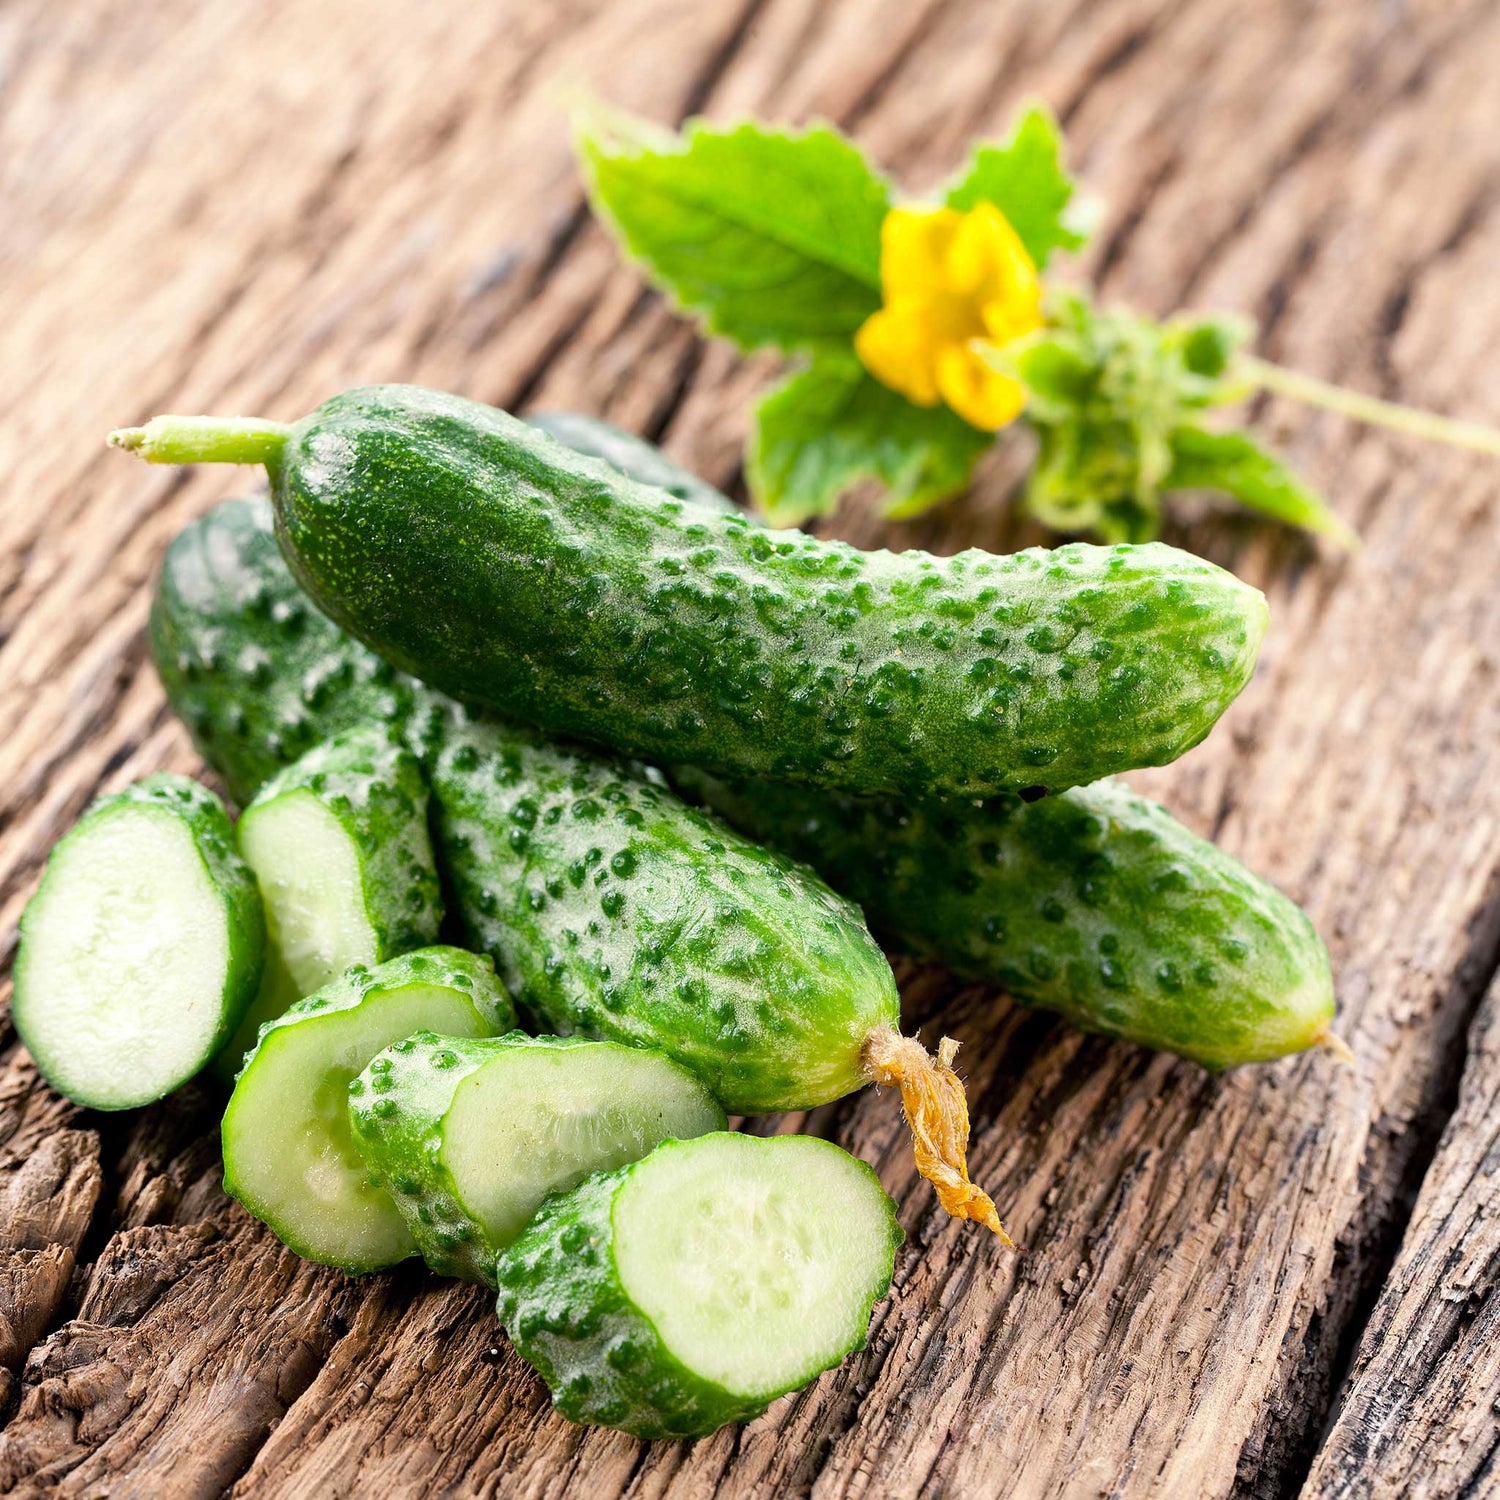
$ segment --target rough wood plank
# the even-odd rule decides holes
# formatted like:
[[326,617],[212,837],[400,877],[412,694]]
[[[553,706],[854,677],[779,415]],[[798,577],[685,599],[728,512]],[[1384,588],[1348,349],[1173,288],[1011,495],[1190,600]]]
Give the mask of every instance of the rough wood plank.
[[[580,405],[647,431],[721,483],[734,480],[748,397],[767,368],[703,346],[627,271],[583,212],[556,103],[558,84],[582,80],[665,119],[691,108],[835,117],[919,188],[952,168],[969,133],[1001,126],[1020,97],[1041,92],[1066,118],[1085,176],[1112,209],[1093,261],[1109,291],[1156,310],[1221,303],[1261,315],[1270,352],[1318,373],[1492,420],[1497,156],[1490,112],[1500,19],[1482,0],[1385,9],[1230,1],[724,0],[502,8],[377,0],[358,6],[13,1],[0,21],[0,486],[0,889],[2,942],[47,847],[97,787],[192,757],[164,709],[138,640],[148,576],[166,538],[234,479],[146,474],[97,448],[104,428],[166,406],[295,414],[341,384],[390,377],[423,380],[507,404]],[[33,1352],[0,1459],[23,1490],[206,1495],[236,1477],[246,1493],[787,1494],[1283,1493],[1301,1482],[1341,1350],[1385,1267],[1445,1110],[1465,1025],[1499,946],[1495,551],[1494,469],[1271,407],[1266,424],[1367,533],[1365,552],[1341,565],[1241,519],[1209,516],[1178,535],[1269,589],[1275,625],[1259,678],[1207,746],[1143,784],[1307,902],[1333,945],[1356,1073],[1312,1059],[1224,1079],[1066,1032],[924,972],[903,986],[915,1016],[937,1013],[963,1039],[976,1110],[975,1162],[1027,1247],[1017,1259],[938,1219],[907,1165],[889,1100],[864,1096],[815,1122],[880,1167],[913,1237],[865,1353],[752,1424],[689,1448],[648,1448],[546,1417],[541,1389],[505,1349],[477,1294],[404,1274],[350,1286],[284,1258],[216,1197],[200,1106],[165,1108],[106,1140],[112,1227],[77,1316]],[[968,503],[917,525],[883,529],[856,506],[838,527],[857,541],[1009,547],[1003,459]],[[149,1298],[126,1285],[139,1259]]]
[[1495,983],[1472,1027],[1459,1102],[1426,1179],[1394,1267],[1364,1332],[1346,1389],[1304,1492],[1307,1497],[1355,1496],[1418,1500],[1490,1494],[1500,1485],[1500,984]]

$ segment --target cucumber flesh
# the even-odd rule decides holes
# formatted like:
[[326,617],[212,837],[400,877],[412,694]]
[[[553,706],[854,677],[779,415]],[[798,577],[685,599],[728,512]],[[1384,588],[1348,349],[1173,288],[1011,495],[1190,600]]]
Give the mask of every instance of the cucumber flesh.
[[575,1421],[605,1424],[647,1438],[691,1438],[760,1414],[774,1397],[799,1387],[865,1343],[871,1308],[888,1288],[901,1235],[892,1204],[871,1170],[827,1141],[798,1135],[762,1139],[717,1132],[689,1141],[667,1141],[643,1160],[587,1179],[570,1193],[553,1195],[497,1262],[498,1314],[518,1350],[548,1380],[557,1408]]
[[[264,929],[252,879],[235,855],[228,820],[209,792],[179,778],[159,777],[94,809],[55,850],[37,894],[24,913],[16,975],[14,1022],[42,1073],[56,1089],[79,1103],[103,1110],[131,1109],[161,1097],[197,1073],[216,1051],[251,999],[262,960]],[[204,849],[205,824],[218,848]]]
[[310,994],[355,962],[371,966],[378,960],[377,935],[366,911],[359,852],[343,824],[307,789],[295,789],[245,813],[239,829],[240,846],[259,883],[265,903],[269,935],[289,976],[295,997]]
[[495,1255],[515,1238],[550,1193],[571,1188],[587,1176],[638,1159],[668,1137],[688,1138],[725,1128],[724,1114],[702,1083],[659,1052],[573,1037],[530,1037],[520,1034],[470,1041],[424,1032],[397,1042],[374,1059],[350,1088],[350,1114],[356,1142],[374,1176],[392,1195],[429,1266],[441,1273],[493,1284]]
[[371,1181],[350,1133],[348,1087],[375,1054],[397,1040],[427,1026],[462,1038],[492,1034],[514,1025],[514,1013],[486,964],[456,950],[436,949],[409,955],[370,971],[358,965],[266,1026],[235,1087],[222,1124],[226,1190],[303,1257],[357,1273],[389,1265],[416,1253],[416,1244],[391,1199]]
[[766,1142],[726,1132],[692,1151],[665,1151],[629,1177],[615,1203],[615,1257],[623,1288],[658,1331],[666,1347],[693,1373],[739,1396],[766,1399],[806,1382],[863,1342],[875,1293],[891,1277],[890,1207],[885,1195],[853,1158],[809,1137],[785,1137]]

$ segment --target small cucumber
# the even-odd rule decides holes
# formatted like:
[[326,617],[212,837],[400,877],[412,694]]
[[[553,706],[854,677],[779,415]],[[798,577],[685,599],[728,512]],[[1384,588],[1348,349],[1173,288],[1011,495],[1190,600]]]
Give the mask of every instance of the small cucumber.
[[601,419],[568,411],[551,411],[529,415],[527,422],[574,452],[601,460],[613,471],[639,483],[662,490],[677,499],[706,505],[725,512],[735,512],[734,503],[717,489],[668,458],[651,443]]
[[95,804],[52,852],[36,893],[21,916],[13,1005],[15,1027],[47,1082],[75,1102],[102,1110],[132,1109],[163,1096],[196,1074],[225,1042],[255,994],[265,947],[264,917],[254,878],[239,857],[225,810],[211,792],[186,778],[161,773]]
[[264,781],[315,744],[356,725],[395,721],[408,707],[410,683],[316,610],[289,576],[276,545],[270,500],[263,495],[224,502],[180,532],[167,550],[153,599],[148,633],[154,663],[171,700],[203,756],[223,777],[233,801],[243,808]]
[[1223,851],[1186,830],[1158,805],[1109,780],[1028,804],[1013,796],[957,805],[850,799],[768,784],[735,789],[697,772],[677,771],[673,781],[746,833],[814,863],[836,888],[860,904],[875,929],[903,951],[940,960],[960,978],[1001,983],[1021,1002],[1060,1012],[1077,1026],[1180,1054],[1214,1070],[1279,1057],[1327,1040],[1335,1006],[1328,953],[1302,909]]
[[299,1255],[355,1273],[390,1265],[415,1253],[417,1247],[393,1201],[372,1182],[350,1135],[348,1088],[377,1052],[424,1027],[463,1037],[495,1035],[514,1028],[515,1013],[488,960],[452,948],[433,947],[404,955],[372,969],[357,965],[265,1026],[236,1084],[222,1123],[225,1190]]
[[612,474],[495,408],[410,386],[379,386],[343,393],[291,428],[258,421],[164,417],[112,439],[154,461],[265,462],[271,475],[279,538],[296,575],[325,611],[395,664],[435,686],[542,726],[666,763],[690,763],[745,780],[764,776],[862,793],[962,796],[1086,783],[1120,769],[1167,762],[1200,741],[1249,678],[1267,621],[1264,597],[1219,568],[1162,545],[1077,546],[998,557],[973,550],[953,558],[873,552],[761,526]]
[[779,1395],[799,1388],[865,1344],[873,1304],[887,1292],[902,1235],[890,1200],[869,1168],[829,1142],[806,1136],[754,1137],[722,1132],[663,1144],[641,1161],[590,1178],[570,1193],[551,1197],[498,1262],[499,1316],[517,1349],[547,1380],[556,1407],[573,1421],[606,1424],[646,1439],[702,1436],[729,1422],[750,1420]]
[[427,788],[417,761],[378,720],[347,731],[314,748],[265,784],[239,820],[239,844],[264,897],[270,939],[276,958],[224,1061],[230,1077],[263,1023],[337,976],[351,963],[372,965],[436,941],[443,911],[427,823]]
[[845,1095],[867,1081],[860,1049],[871,1030],[897,1025],[900,1001],[889,965],[855,909],[805,869],[756,845],[615,763],[539,742],[528,732],[466,719],[460,710],[450,715],[430,770],[436,839],[460,922],[471,945],[493,954],[503,981],[545,1029],[658,1048],[702,1078],[727,1111],[749,1114],[811,1107]]
[[529,1037],[521,1033],[475,1040],[441,1036],[424,1031],[395,1043],[375,1058],[349,1088],[350,1116],[356,1144],[375,1180],[392,1196],[428,1265],[438,1273],[494,1284],[494,1257],[517,1236],[550,1192],[570,1189],[587,1176],[639,1159],[668,1137],[689,1138],[726,1128],[723,1112],[698,1080],[658,1052],[577,1038]]

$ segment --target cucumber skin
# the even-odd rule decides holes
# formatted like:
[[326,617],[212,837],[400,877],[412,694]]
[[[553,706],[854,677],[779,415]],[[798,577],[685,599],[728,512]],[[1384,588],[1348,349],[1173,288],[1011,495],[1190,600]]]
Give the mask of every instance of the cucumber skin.
[[[1272,1021],[1262,1035],[1276,1035],[1275,1014],[1298,1000],[1297,1013],[1324,1014],[1332,1005],[1326,952],[1299,908],[1215,846],[1192,835],[1156,805],[1135,797],[1122,811],[1119,788],[1088,786],[1029,805],[1007,797],[964,809],[956,834],[941,804],[870,803],[765,783],[734,790],[716,781],[720,816],[808,858],[844,894],[864,902],[876,927],[978,981],[1005,983],[1020,1003],[1058,1009],[1087,1030],[1120,1027],[1103,1010],[1124,1003],[1137,1013],[1125,1037],[1220,1068],[1277,1054],[1257,1045],[1249,1056],[1225,1053],[1227,1013],[1214,1014],[1210,1048],[1167,1007],[1158,1010],[1154,989],[1127,988],[1117,997],[1096,967],[1085,968],[1078,988],[1062,988],[1053,976],[1039,978],[1015,934],[1021,930],[1013,909],[1003,943],[985,935],[985,924],[1000,915],[1005,871],[1014,862],[1043,871],[1066,914],[1061,924],[1039,916],[1041,898],[1026,897],[1019,916],[1045,954],[1063,949],[1064,931],[1076,920],[1097,921],[1068,862],[1068,808],[1094,812],[1096,837],[1079,828],[1076,845],[1088,861],[1106,860],[1140,891],[1152,872],[1181,864],[1191,885],[1220,889],[1227,923],[1219,930],[1204,907],[1195,928],[1188,905],[1175,927],[1176,943],[1212,954],[1221,937],[1243,936],[1244,912],[1256,916],[1251,956],[1241,972],[1262,977],[1259,997]],[[235,543],[251,579],[187,609],[183,589],[165,590],[177,548],[170,551],[157,606],[173,613],[176,636],[194,638],[204,631],[232,637],[240,598],[259,588],[269,600],[302,597],[278,551],[269,544],[270,507],[261,500],[227,502],[188,528],[208,534],[186,554],[208,549],[223,559],[222,575],[233,581]],[[232,702],[252,689],[227,652],[219,672],[192,685],[196,694]],[[1177,954],[1156,954],[1151,948],[1157,923],[1132,935],[1126,978],[1131,987]],[[870,875],[888,862],[898,848],[904,888],[917,911],[901,912]],[[398,679],[407,714],[420,702],[429,722],[452,709],[446,700],[404,677]],[[700,797],[709,778],[682,770],[673,778]],[[325,621],[340,648],[367,657],[367,650]],[[242,760],[266,753],[246,743]],[[919,928],[915,913],[932,913],[931,923]],[[181,691],[163,674],[175,705]],[[998,864],[987,850],[992,841],[1004,859]],[[221,515],[229,521],[228,536],[218,536]],[[1292,1037],[1282,1051],[1307,1044]]]
[[338,395],[292,429],[272,474],[279,539],[295,574],[325,611],[393,663],[437,687],[541,726],[663,763],[685,762],[739,778],[796,781],[855,792],[964,797],[1041,786],[1058,790],[1134,766],[1164,764],[1200,741],[1249,678],[1267,618],[1264,597],[1217,567],[1159,544],[1097,548],[1080,544],[1007,556],[867,553],[672,499],[581,458],[500,410],[414,387],[381,385]]
[[746,833],[815,863],[834,887],[860,904],[873,928],[906,953],[940,960],[957,978],[1002,984],[1021,1003],[1059,1012],[1077,1027],[1177,1053],[1216,1071],[1305,1049],[1325,1035],[1335,1009],[1329,954],[1300,907],[1211,843],[1192,834],[1156,804],[1109,780],[1028,804],[1010,796],[959,806],[845,798],[768,784],[737,790],[700,773],[680,769],[673,783]]
[[870,1029],[899,1023],[899,998],[889,966],[856,909],[805,868],[763,849],[620,765],[537,741],[528,731],[474,720],[455,708],[434,731],[438,749],[428,760],[434,807],[434,837],[469,944],[494,954],[503,980],[543,1030],[657,1048],[700,1078],[727,1111],[746,1114],[806,1108],[839,1098],[865,1084],[859,1048]]
[[436,942],[443,915],[441,892],[428,827],[428,786],[416,757],[398,740],[399,728],[376,719],[336,734],[272,776],[262,787],[243,816],[251,819],[256,810],[293,791],[307,790],[341,823],[359,854],[366,912],[377,938],[377,962]]
[[376,1181],[396,1202],[428,1266],[439,1274],[495,1286],[494,1262],[498,1251],[458,1199],[449,1172],[440,1159],[443,1123],[460,1082],[507,1047],[561,1049],[593,1044],[583,1037],[531,1037],[519,1032],[486,1039],[455,1038],[420,1032],[393,1045],[375,1059],[350,1087],[350,1117],[354,1138]]
[[152,658],[171,701],[205,760],[219,772],[233,801],[243,808],[265,780],[318,742],[361,724],[395,721],[409,710],[412,684],[340,629],[309,601],[286,572],[275,539],[269,499],[261,496],[225,502],[178,534],[167,550],[154,594],[148,630]]
[[634,481],[664,491],[676,499],[704,504],[730,514],[738,509],[729,498],[702,479],[674,462],[649,442],[598,418],[566,411],[550,411],[528,415],[526,422],[576,453],[602,461],[610,469]]
[[[228,939],[228,960],[218,1026],[205,1065],[227,1040],[254,999],[264,960],[266,937],[264,911],[255,877],[238,853],[234,832],[222,803],[209,789],[186,777],[162,771],[116,793],[95,800],[58,847],[86,825],[123,807],[140,806],[166,810],[187,825],[199,856],[224,907]],[[28,987],[26,958],[27,918],[32,906],[29,901],[20,918],[11,1016],[22,1041],[27,1044]],[[121,1108],[80,1099],[74,1102],[104,1110]],[[32,902],[45,895],[46,870]],[[45,1063],[33,1053],[38,1069],[47,1078]]]
[[[612,1212],[616,1196],[639,1162],[594,1176],[570,1192],[550,1196],[514,1243],[497,1258],[498,1317],[517,1350],[542,1376],[553,1393],[553,1405],[572,1421],[607,1425],[643,1438],[673,1440],[706,1435],[727,1423],[751,1420],[786,1390],[798,1389],[814,1376],[759,1398],[734,1394],[688,1370],[664,1345],[653,1324],[629,1299],[614,1264]],[[903,1238],[891,1211],[891,1254]],[[889,1288],[889,1276],[872,1298],[872,1306]],[[661,1152],[689,1144],[669,1141],[656,1149]],[[863,1337],[843,1353],[847,1354],[865,1346]]]

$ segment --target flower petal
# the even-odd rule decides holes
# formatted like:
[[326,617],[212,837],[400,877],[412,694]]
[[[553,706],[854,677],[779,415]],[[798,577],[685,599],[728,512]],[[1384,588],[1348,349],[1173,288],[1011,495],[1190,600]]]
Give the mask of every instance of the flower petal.
[[883,221],[881,235],[881,274],[884,299],[888,305],[901,300],[929,297],[942,290],[945,282],[944,264],[948,248],[964,217],[953,209],[907,209],[898,207],[890,210]]
[[919,406],[937,406],[940,398],[935,372],[937,349],[930,320],[922,303],[902,302],[887,306],[869,317],[856,333],[854,341],[855,350],[862,364],[877,380],[900,393]]
[[995,431],[1013,421],[1024,408],[1026,397],[1025,386],[996,371],[967,345],[949,345],[939,352],[936,363],[936,383],[943,399],[961,418],[980,430]]

